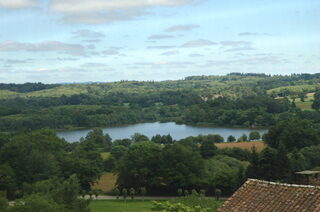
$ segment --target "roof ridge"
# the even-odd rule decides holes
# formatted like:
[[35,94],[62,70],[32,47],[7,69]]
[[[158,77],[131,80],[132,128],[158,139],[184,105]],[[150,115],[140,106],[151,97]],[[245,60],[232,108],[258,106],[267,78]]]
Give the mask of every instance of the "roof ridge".
[[294,187],[307,188],[313,188],[320,189],[320,186],[304,185],[295,184],[281,183],[274,182],[262,180],[249,178],[248,179],[246,183],[246,184],[251,181],[258,182],[266,184],[274,185],[278,185],[290,187]]

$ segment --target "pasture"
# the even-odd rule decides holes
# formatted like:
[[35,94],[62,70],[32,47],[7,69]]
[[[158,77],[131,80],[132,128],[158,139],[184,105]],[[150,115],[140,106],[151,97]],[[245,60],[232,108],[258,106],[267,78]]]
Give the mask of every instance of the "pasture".
[[112,191],[112,189],[116,187],[117,176],[115,174],[111,173],[106,173],[104,174],[103,174],[97,183],[92,186],[93,189],[99,189],[103,191],[104,192],[108,192]]
[[256,141],[254,142],[232,142],[218,143],[214,144],[219,148],[221,149],[224,148],[239,148],[244,149],[251,150],[251,149],[254,145],[259,153],[260,152],[266,147],[266,144],[262,141]]

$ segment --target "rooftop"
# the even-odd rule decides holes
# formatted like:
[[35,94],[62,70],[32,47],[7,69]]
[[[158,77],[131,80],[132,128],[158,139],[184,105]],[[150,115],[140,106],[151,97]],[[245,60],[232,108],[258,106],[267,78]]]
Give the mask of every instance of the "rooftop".
[[218,212],[280,212],[320,212],[320,187],[315,186],[303,185],[288,184],[269,182],[260,180],[250,179],[240,188],[226,201],[222,207],[218,209]]

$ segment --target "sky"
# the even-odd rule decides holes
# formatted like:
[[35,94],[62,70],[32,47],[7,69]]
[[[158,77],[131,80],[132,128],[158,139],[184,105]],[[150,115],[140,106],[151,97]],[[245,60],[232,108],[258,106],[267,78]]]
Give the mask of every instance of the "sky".
[[73,82],[106,82],[122,80],[173,80],[196,75],[224,75],[232,72],[278,74],[305,73],[320,73],[320,0],[148,0],[0,0],[0,83],[13,83],[36,82],[50,83]]

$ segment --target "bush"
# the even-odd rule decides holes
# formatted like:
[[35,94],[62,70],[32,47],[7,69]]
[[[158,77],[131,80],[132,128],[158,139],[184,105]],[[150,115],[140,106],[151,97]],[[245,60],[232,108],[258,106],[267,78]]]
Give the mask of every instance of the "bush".
[[161,212],[209,212],[209,208],[202,208],[199,206],[190,207],[185,205],[181,203],[174,203],[166,202],[162,203],[158,202],[154,202],[153,204],[152,211]]

